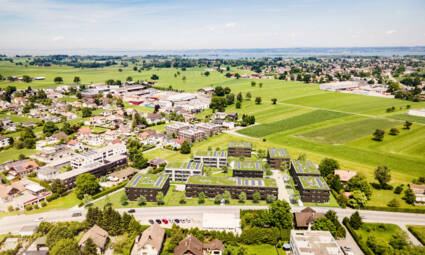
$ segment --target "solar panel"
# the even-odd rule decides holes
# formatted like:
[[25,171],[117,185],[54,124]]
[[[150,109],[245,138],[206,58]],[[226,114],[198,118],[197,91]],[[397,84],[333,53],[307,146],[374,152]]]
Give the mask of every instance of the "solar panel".
[[249,180],[245,180],[245,185],[249,185]]
[[255,180],[251,180],[251,185],[254,186],[255,186]]
[[255,163],[255,168],[258,169],[260,169],[260,164],[259,166],[258,162]]
[[197,161],[196,166],[195,168],[198,169],[199,168],[201,163],[199,161],[198,163]]
[[258,186],[264,186],[263,180],[259,180],[258,182]]
[[239,160],[237,163],[237,168],[240,169],[241,169],[241,162]]
[[237,179],[238,185],[242,185],[242,180],[241,179]]
[[158,179],[155,184],[155,187],[157,187],[162,183],[163,177],[162,177],[158,178]]
[[134,186],[138,183],[141,178],[141,176],[137,176],[135,180],[133,181],[131,185]]
[[192,162],[193,161],[189,161],[189,162],[186,168],[189,169],[190,169]]
[[324,186],[322,182],[319,178],[316,178],[317,184],[318,182],[319,187],[323,188]]

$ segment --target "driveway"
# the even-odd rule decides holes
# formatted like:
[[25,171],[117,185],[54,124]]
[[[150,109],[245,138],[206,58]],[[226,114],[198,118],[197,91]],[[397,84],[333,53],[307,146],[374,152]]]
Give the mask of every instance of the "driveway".
[[290,203],[288,193],[285,187],[285,185],[282,174],[281,173],[279,170],[272,170],[272,179],[273,177],[276,181],[278,188],[278,199],[280,200],[284,200]]

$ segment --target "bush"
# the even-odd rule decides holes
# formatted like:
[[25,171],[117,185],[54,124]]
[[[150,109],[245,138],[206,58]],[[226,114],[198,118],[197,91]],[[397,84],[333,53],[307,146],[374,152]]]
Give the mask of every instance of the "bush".
[[35,209],[39,209],[39,205],[38,204],[34,204],[33,207]]
[[403,190],[403,185],[401,185],[397,186],[394,190],[394,193],[397,194],[401,194],[401,193]]
[[123,187],[127,184],[128,180],[127,180],[123,182],[110,188],[106,189],[105,190],[94,195],[92,197],[93,201],[95,199],[97,199],[106,195],[119,189]]
[[41,204],[42,207],[45,207],[47,205],[46,201],[42,201]]
[[58,198],[59,196],[60,195],[56,193],[52,193],[52,194],[46,197],[46,200],[49,202]]
[[33,206],[31,205],[26,205],[25,208],[26,211],[31,211],[33,208]]
[[373,251],[372,251],[361,237],[357,235],[357,234],[354,229],[353,229],[349,223],[349,220],[346,216],[343,220],[343,223],[351,234],[354,239],[361,249],[365,255],[375,255]]

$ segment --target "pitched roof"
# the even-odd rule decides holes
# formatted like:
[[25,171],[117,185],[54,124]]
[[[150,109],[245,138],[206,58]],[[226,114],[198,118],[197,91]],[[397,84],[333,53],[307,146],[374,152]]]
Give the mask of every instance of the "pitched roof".
[[17,173],[22,172],[24,172],[28,170],[34,169],[39,167],[37,163],[34,161],[26,161],[28,162],[23,162],[12,167],[11,170],[17,172]]
[[88,127],[83,127],[79,129],[78,132],[80,134],[91,134],[91,129]]
[[61,138],[66,139],[67,137],[67,135],[63,132],[58,132],[60,133],[56,133],[51,136],[57,139],[63,139]]
[[190,235],[181,241],[180,241],[179,245],[175,247],[174,252],[175,255],[181,255],[188,254],[189,252],[194,255],[202,255],[203,253],[203,244],[200,240],[195,237],[191,235]]
[[118,178],[122,178],[127,177],[133,174],[133,173],[137,173],[139,170],[136,169],[131,167],[126,167],[128,168],[122,169],[122,170],[111,173],[110,176]]
[[105,246],[108,238],[108,232],[96,225],[95,224],[92,228],[85,233],[79,243],[80,246],[84,244],[87,240],[89,238],[91,238],[97,247],[102,248],[102,250]]
[[158,223],[155,223],[152,225],[143,232],[135,248],[138,250],[142,249],[147,245],[151,245],[154,249],[158,251],[161,250],[162,245],[164,240],[165,232],[163,228],[162,229]]
[[411,184],[409,184],[409,188],[413,190],[412,191],[416,194],[424,194],[425,192],[425,185]]
[[308,227],[309,224],[314,222],[315,220],[319,218],[324,217],[324,214],[322,213],[318,213],[311,208],[309,207],[307,207],[300,212],[296,212],[295,215],[295,219],[297,227]]
[[215,239],[203,245],[204,250],[205,249],[214,250],[223,250],[224,248],[224,246],[221,240]]
[[335,175],[339,175],[341,181],[343,182],[347,182],[352,178],[355,176],[356,176],[357,173],[353,171],[339,170],[335,170]]

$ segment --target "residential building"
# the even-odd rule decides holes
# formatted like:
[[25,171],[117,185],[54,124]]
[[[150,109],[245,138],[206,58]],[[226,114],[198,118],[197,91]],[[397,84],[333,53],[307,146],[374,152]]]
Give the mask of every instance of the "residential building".
[[0,197],[2,202],[4,203],[8,201],[10,201],[15,197],[19,195],[23,192],[25,191],[25,187],[19,182],[14,182],[9,185],[7,184],[0,184]]
[[182,122],[174,122],[176,123],[172,123],[165,126],[165,131],[167,135],[174,134],[174,135],[178,135],[179,131],[190,128],[190,125],[186,123]]
[[161,253],[164,240],[165,236],[165,230],[157,223],[155,223],[148,228],[140,235],[136,238],[135,243],[131,252],[131,255],[158,255]]
[[193,128],[187,128],[189,129],[184,129],[179,131],[178,134],[178,136],[182,138],[191,143],[201,141],[205,139],[206,137],[206,133],[200,130]]
[[58,169],[47,165],[40,168],[37,173],[37,178],[41,180],[52,180],[56,178],[60,173],[60,169]]
[[228,156],[231,157],[247,157],[247,158],[251,157],[252,148],[252,144],[249,142],[245,142],[239,141],[241,142],[229,142],[228,149]]
[[146,120],[149,125],[155,124],[159,122],[165,121],[165,119],[161,114],[157,113],[147,113],[146,116]]
[[412,189],[413,193],[414,193],[416,198],[416,202],[421,203],[425,203],[425,185],[411,184],[409,184],[409,188]]
[[150,160],[149,159],[148,164],[149,166],[155,169],[161,166],[162,165],[168,164],[166,163],[168,162],[161,158],[154,158]]
[[170,179],[168,175],[139,174],[137,174],[129,181],[125,188],[126,193],[129,200],[133,201],[137,201],[138,198],[143,195],[147,201],[151,202],[155,202],[157,201],[156,197],[159,192],[162,192],[164,196],[167,194],[170,184]]
[[38,169],[39,168],[38,164],[34,161],[24,161],[23,163],[17,164],[13,166],[9,169],[9,173],[15,176],[25,176],[30,173]]
[[109,179],[111,179],[114,181],[116,181],[121,182],[129,179],[135,174],[139,172],[139,170],[135,168],[131,167],[128,167],[121,170],[117,171],[114,172],[109,175]]
[[172,182],[173,181],[186,181],[189,177],[190,176],[201,176],[203,172],[203,164],[198,162],[190,161],[188,162],[173,162],[166,165],[164,173],[170,176]]
[[92,239],[92,240],[96,246],[98,254],[103,253],[106,249],[106,244],[108,243],[109,237],[108,232],[97,225],[95,225],[85,233],[81,239],[78,244],[81,247],[83,247],[88,239]]
[[117,143],[119,144],[111,144],[102,148],[89,151],[79,154],[75,155],[75,156],[71,162],[72,169],[76,169],[88,165],[95,163],[102,163],[109,158],[115,156],[120,155],[124,155],[127,151],[125,144],[121,143]]
[[190,235],[178,243],[180,244],[176,246],[174,250],[174,255],[221,255],[224,248],[224,247],[223,243],[219,240],[215,239],[208,243],[204,243],[199,240],[194,236]]
[[314,255],[312,254],[321,255],[344,255],[344,253],[332,235],[329,231],[313,231],[295,230],[291,230],[290,238],[290,242],[292,249],[293,255]]
[[6,147],[10,145],[9,140],[10,140],[9,137],[4,136],[0,135],[0,147]]
[[269,148],[267,154],[267,160],[269,164],[270,168],[279,169],[281,168],[282,162],[285,162],[288,168],[289,168],[290,164],[290,156],[287,150],[283,148]]
[[295,176],[320,176],[320,173],[316,166],[311,162],[307,161],[305,161],[293,160],[291,163],[290,171],[291,177],[292,175],[295,180]]
[[252,199],[255,192],[259,192],[262,200],[266,199],[268,195],[274,195],[276,198],[278,195],[278,190],[275,179],[262,179],[244,178],[222,177],[193,176],[190,176],[186,183],[186,195],[189,197],[196,197],[202,192],[207,196],[205,197],[213,198],[220,194],[224,194],[224,191],[229,191],[233,199],[238,199],[241,192],[245,192],[248,199]]
[[297,176],[296,179],[297,186],[301,196],[301,200],[304,202],[319,203],[328,203],[330,194],[330,189],[325,181],[323,177],[313,176]]
[[345,185],[350,179],[357,175],[357,173],[353,171],[343,170],[336,170],[335,169],[334,174],[339,176],[340,178],[341,183]]
[[202,131],[208,135],[208,136],[212,136],[221,133],[221,127],[222,126],[211,123],[201,123],[197,125],[196,124],[196,128]]
[[238,160],[236,160],[232,162],[233,168],[233,177],[257,178],[263,178],[264,174],[264,169],[262,161],[258,160],[242,160],[244,161]]
[[296,226],[298,228],[308,228],[310,224],[313,224],[316,219],[326,216],[325,215],[324,213],[317,213],[316,211],[309,207],[308,207],[298,212],[297,212],[294,213]]
[[207,166],[215,168],[219,168],[226,167],[227,165],[227,152],[225,151],[195,151],[193,161],[201,163]]

